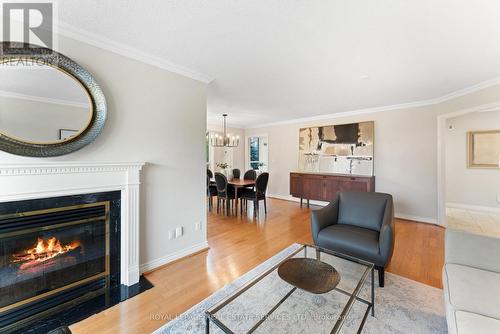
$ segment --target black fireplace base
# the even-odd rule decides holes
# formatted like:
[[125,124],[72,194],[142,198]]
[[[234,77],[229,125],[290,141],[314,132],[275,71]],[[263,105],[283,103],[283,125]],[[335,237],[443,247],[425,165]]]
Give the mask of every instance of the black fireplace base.
[[110,289],[107,293],[104,292],[97,296],[85,302],[78,304],[38,321],[32,323],[11,333],[16,334],[45,334],[54,329],[64,326],[69,326],[85,319],[95,314],[103,311],[117,304],[133,297],[143,292],[152,288],[153,284],[142,275],[138,284],[128,287],[124,285]]

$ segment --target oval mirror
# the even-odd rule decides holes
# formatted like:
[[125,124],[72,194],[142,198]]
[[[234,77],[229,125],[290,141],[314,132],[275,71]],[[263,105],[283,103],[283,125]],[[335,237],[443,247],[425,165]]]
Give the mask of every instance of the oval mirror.
[[90,123],[92,116],[92,107],[91,100],[85,89],[77,80],[58,69],[47,65],[33,66],[26,66],[21,63],[14,66],[6,66],[0,67],[0,132],[4,135],[24,142],[36,144],[52,144],[68,140],[82,133]]
[[105,124],[107,113],[106,100],[100,87],[89,72],[71,59],[55,51],[28,44],[12,42],[1,42],[0,50],[0,150],[19,155],[37,157],[59,156],[73,152],[92,142],[101,132]]

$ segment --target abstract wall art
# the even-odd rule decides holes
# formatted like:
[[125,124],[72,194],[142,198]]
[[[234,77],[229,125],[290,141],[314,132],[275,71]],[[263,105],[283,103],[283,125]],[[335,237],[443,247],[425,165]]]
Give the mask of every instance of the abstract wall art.
[[299,170],[305,172],[330,173],[360,175],[365,175],[372,176],[374,172],[374,121],[357,123],[333,125],[303,128],[299,132]]

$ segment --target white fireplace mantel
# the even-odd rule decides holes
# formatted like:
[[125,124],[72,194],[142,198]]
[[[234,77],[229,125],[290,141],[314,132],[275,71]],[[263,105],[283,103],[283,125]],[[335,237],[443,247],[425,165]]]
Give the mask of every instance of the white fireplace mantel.
[[121,283],[128,286],[135,284],[139,281],[139,200],[140,172],[145,163],[141,162],[46,162],[48,163],[18,164],[0,164],[0,202],[6,202],[31,199],[111,191],[121,190]]

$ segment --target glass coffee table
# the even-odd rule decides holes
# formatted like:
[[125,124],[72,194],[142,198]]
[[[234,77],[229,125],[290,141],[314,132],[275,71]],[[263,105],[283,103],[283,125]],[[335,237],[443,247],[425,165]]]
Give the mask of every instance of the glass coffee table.
[[[205,312],[206,333],[228,333],[232,334],[249,333],[322,333],[361,332],[369,314],[374,315],[374,265],[358,259],[314,246],[302,245],[279,263],[249,282],[214,306]],[[290,258],[307,258],[318,259],[333,266],[340,275],[340,281],[335,289],[323,294],[315,294],[297,288],[281,279],[278,274],[278,267]],[[371,273],[371,287],[364,287]]]

